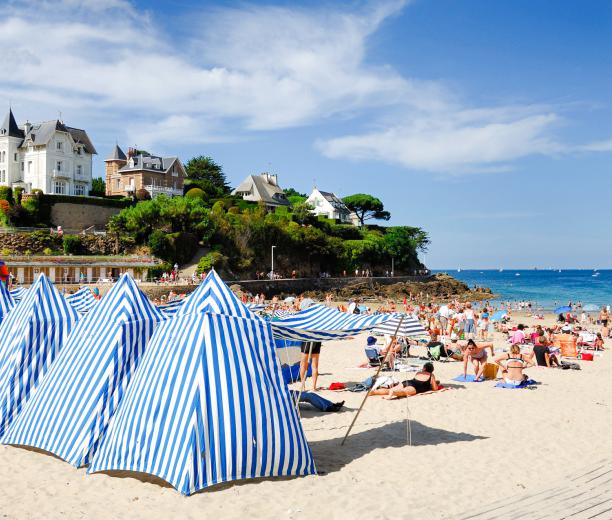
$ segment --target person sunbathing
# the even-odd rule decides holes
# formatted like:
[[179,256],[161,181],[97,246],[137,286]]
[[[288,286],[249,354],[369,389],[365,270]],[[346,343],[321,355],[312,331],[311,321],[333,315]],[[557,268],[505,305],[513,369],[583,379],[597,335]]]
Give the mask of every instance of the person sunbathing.
[[403,382],[391,388],[386,389],[380,388],[370,391],[370,395],[382,395],[383,399],[390,400],[399,398],[412,396],[430,391],[435,391],[439,389],[438,383],[433,375],[434,367],[433,363],[429,362],[423,365],[423,369],[415,374],[414,378]]
[[528,379],[527,375],[523,373],[523,370],[534,365],[530,358],[521,353],[520,345],[516,344],[511,346],[509,353],[502,354],[495,359],[495,363],[501,367],[503,380],[507,384],[518,386]]
[[479,380],[483,375],[485,365],[487,361],[487,353],[486,349],[490,348],[492,351],[493,347],[492,344],[486,343],[478,346],[474,340],[470,339],[467,343],[467,345],[463,354],[464,378],[467,378],[467,367],[469,362],[471,361],[474,367],[475,376],[475,380]]

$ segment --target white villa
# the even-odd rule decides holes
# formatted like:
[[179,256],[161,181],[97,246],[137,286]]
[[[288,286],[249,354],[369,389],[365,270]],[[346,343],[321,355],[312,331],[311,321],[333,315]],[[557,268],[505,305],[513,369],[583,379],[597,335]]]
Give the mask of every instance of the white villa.
[[19,127],[10,108],[0,129],[0,186],[21,187],[28,193],[37,188],[48,194],[75,195],[89,195],[92,181],[92,156],[97,153],[87,134],[84,130],[69,127],[59,120],[54,120],[34,124],[27,122]]
[[321,191],[315,187],[312,192],[305,202],[309,204],[314,208],[313,213],[318,216],[322,215],[330,219],[337,220],[345,224],[349,224],[358,225],[357,217],[349,209],[340,198],[333,193]]

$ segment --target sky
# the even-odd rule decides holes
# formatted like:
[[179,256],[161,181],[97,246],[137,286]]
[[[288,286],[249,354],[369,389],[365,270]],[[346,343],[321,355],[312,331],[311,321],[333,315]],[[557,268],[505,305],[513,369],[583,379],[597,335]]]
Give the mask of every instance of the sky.
[[246,176],[268,170],[278,175],[280,184],[308,194],[314,186],[341,196],[368,192],[380,198],[392,216],[390,225],[421,226],[430,234],[431,245],[422,258],[430,268],[612,268],[612,242],[610,238],[612,176],[612,3],[605,0],[425,0],[232,2],[96,0],[1,0],[0,39],[4,75],[0,85],[0,106],[11,106],[19,123],[62,118],[66,124],[86,129],[99,152],[94,161],[94,176],[104,176],[104,160],[115,144],[140,147],[159,155],[178,155],[184,162],[195,155],[209,155],[222,165],[230,183],[235,186]]

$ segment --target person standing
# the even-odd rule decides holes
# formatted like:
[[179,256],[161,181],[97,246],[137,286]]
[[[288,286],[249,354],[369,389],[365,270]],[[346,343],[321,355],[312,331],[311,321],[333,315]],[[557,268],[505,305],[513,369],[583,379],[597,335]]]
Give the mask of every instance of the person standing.
[[317,383],[319,372],[319,360],[322,343],[320,342],[303,342],[301,346],[300,375],[300,381],[304,380],[308,369],[308,361],[309,353],[311,356],[311,364],[312,390],[317,391]]

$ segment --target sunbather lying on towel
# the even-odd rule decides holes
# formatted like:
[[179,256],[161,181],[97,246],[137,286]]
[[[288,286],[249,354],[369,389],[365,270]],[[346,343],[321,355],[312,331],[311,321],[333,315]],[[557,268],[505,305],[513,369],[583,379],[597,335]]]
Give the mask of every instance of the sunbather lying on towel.
[[523,371],[524,369],[534,365],[530,357],[521,353],[520,345],[516,345],[512,345],[509,353],[505,353],[498,356],[495,361],[502,369],[502,376],[505,383],[513,385],[519,385],[529,378]]
[[474,367],[475,376],[475,380],[479,380],[483,375],[484,370],[487,359],[487,349],[493,350],[492,343],[482,343],[478,346],[471,338],[467,343],[463,356],[464,374],[464,379],[467,375],[467,370],[468,362],[471,361]]
[[434,367],[433,363],[429,362],[423,365],[423,369],[415,374],[414,378],[403,382],[391,388],[387,389],[379,388],[370,392],[370,395],[381,395],[385,399],[390,400],[399,398],[412,396],[421,393],[438,390],[438,383],[433,375]]

